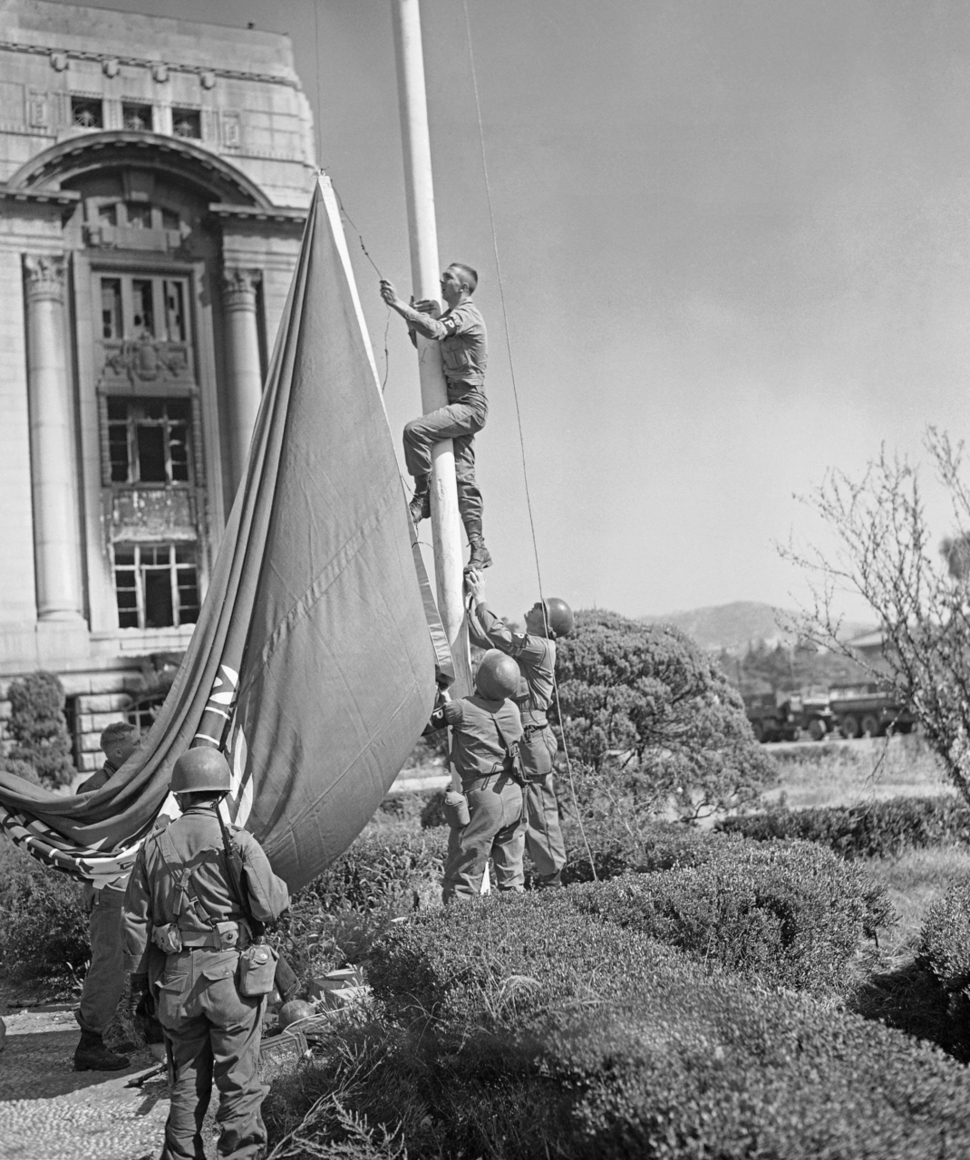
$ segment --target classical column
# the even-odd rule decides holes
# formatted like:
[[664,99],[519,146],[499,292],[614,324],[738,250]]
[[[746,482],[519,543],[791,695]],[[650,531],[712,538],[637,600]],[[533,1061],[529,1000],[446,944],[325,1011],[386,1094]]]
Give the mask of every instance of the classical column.
[[41,621],[75,621],[82,618],[78,489],[75,462],[71,392],[65,357],[64,316],[65,263],[63,255],[25,255],[27,318],[27,357],[34,537],[38,615]]
[[226,268],[223,274],[223,300],[225,309],[229,448],[232,471],[231,484],[234,492],[244,476],[252,434],[261,399],[262,384],[256,310],[256,289],[261,273],[255,269]]

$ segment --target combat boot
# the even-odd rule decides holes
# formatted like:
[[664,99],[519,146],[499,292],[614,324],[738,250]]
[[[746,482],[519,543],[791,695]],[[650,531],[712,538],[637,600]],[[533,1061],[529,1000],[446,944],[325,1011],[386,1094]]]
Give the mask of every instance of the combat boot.
[[415,490],[409,505],[409,509],[412,520],[416,525],[424,519],[429,519],[431,515],[429,481],[428,477],[415,477]]
[[471,550],[470,558],[464,569],[465,574],[474,571],[480,571],[492,565],[492,559],[481,535],[473,535],[468,537]]
[[130,1064],[128,1057],[117,1054],[106,1047],[100,1034],[82,1029],[80,1040],[74,1055],[74,1070],[79,1071],[93,1070],[98,1071],[113,1071],[127,1068]]

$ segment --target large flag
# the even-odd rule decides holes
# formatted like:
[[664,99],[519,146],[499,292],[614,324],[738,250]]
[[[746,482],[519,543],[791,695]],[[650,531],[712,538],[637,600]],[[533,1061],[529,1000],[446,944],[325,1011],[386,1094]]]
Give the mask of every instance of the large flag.
[[35,855],[85,878],[109,882],[126,872],[160,810],[176,812],[167,791],[174,762],[192,743],[223,747],[232,765],[231,815],[256,836],[292,890],[309,881],[346,848],[369,819],[413,747],[430,715],[437,681],[449,665],[441,632],[429,633],[427,593],[416,571],[405,499],[333,193],[324,177],[319,178],[253,437],[247,475],[233,506],[200,619],[169,696],[141,749],[98,792],[80,797],[60,797],[0,772],[0,826]]

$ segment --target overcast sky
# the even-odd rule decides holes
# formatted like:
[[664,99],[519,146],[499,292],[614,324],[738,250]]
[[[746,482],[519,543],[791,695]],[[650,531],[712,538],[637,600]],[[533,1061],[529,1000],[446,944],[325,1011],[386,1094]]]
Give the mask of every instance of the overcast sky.
[[[806,594],[803,580],[772,546],[791,535],[825,544],[824,530],[792,496],[807,493],[833,465],[858,475],[883,442],[920,460],[923,428],[932,422],[960,438],[965,428],[970,329],[967,231],[970,212],[970,4],[955,0],[468,0],[497,236],[543,582],[547,593],[637,616],[750,599],[791,607]],[[410,277],[389,0],[187,0],[103,0],[99,6],[290,32],[298,69],[318,119],[319,156],[381,271],[406,291]],[[536,575],[496,265],[493,257],[462,0],[422,0],[441,258],[468,262],[480,270],[479,302],[491,332],[490,421],[477,441],[493,606],[518,616],[534,597]],[[390,322],[387,402],[394,433],[420,408],[415,360],[396,315]],[[386,312],[377,295],[376,276],[352,238],[358,275],[382,374]]]

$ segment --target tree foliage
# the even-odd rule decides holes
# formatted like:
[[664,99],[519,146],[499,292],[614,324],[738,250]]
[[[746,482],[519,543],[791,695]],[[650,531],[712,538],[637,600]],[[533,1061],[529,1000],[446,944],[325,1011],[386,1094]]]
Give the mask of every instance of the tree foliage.
[[12,712],[7,724],[7,733],[15,741],[3,763],[8,771],[52,788],[71,783],[76,772],[71,760],[71,742],[63,713],[65,698],[63,687],[55,674],[39,671],[12,682],[7,690]]
[[772,765],[754,739],[739,696],[716,664],[685,635],[671,626],[636,622],[610,612],[595,610],[577,613],[575,632],[559,644],[557,668],[562,733],[569,751],[586,769],[581,781],[587,808],[604,795],[603,810],[638,813],[662,811],[673,801],[686,818],[729,807],[752,796],[775,777]]
[[[970,572],[965,564],[970,560],[970,492],[962,478],[963,443],[954,445],[946,435],[930,427],[925,440],[939,482],[949,498],[955,531],[939,543],[930,529],[919,471],[905,460],[882,451],[858,481],[839,471],[831,471],[818,489],[806,499],[835,535],[837,547],[829,556],[815,547],[801,553],[789,548],[782,553],[803,567],[813,581],[814,608],[806,614],[803,630],[820,643],[851,657],[866,666],[870,680],[876,681],[914,712],[928,743],[938,755],[955,787],[970,801]],[[865,661],[838,639],[839,618],[835,610],[836,595],[847,590],[860,594],[874,611],[882,630],[882,664]]]

